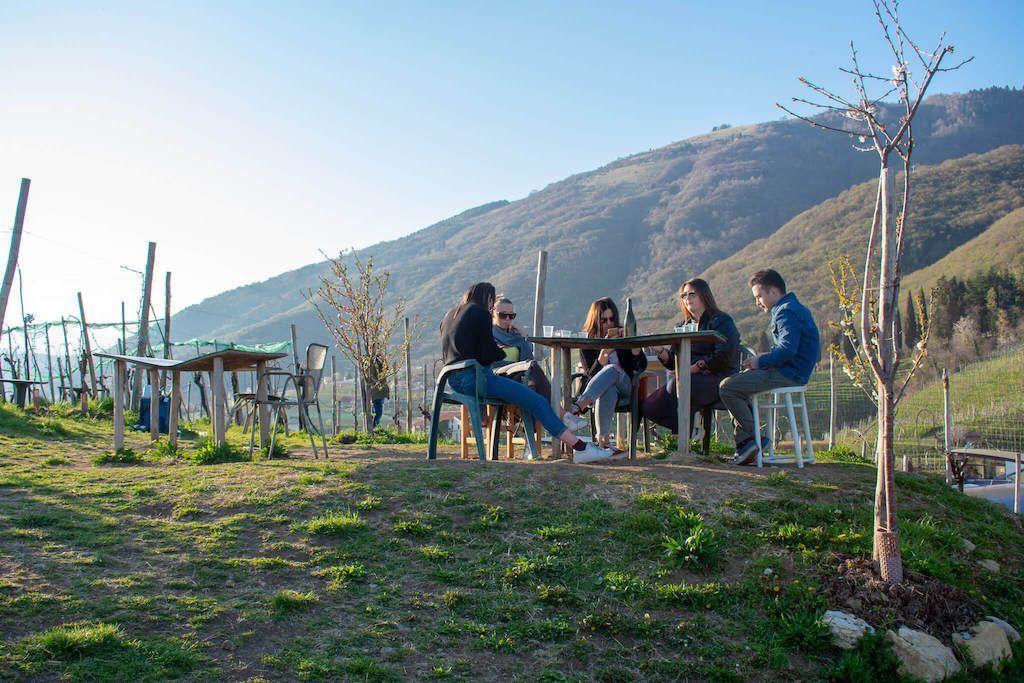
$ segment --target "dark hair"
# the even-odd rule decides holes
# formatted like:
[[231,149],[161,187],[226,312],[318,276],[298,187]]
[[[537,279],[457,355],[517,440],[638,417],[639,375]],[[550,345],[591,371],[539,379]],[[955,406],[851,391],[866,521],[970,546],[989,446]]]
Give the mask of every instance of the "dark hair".
[[613,300],[609,297],[603,297],[594,301],[591,305],[586,318],[583,329],[584,333],[587,337],[597,337],[600,333],[600,320],[601,316],[605,310],[611,310],[614,315],[614,319],[613,323],[616,328],[620,326],[618,309]]
[[772,269],[766,269],[755,272],[751,277],[748,286],[752,288],[756,285],[760,285],[763,287],[773,287],[779,290],[782,294],[786,294],[786,285],[784,280],[778,272]]
[[496,291],[494,285],[488,282],[478,282],[470,287],[463,296],[462,303],[476,303],[487,310],[496,298]]
[[679,297],[681,311],[685,319],[690,320],[692,318],[686,306],[682,295],[685,287],[688,285],[696,292],[701,299],[705,309],[709,315],[714,315],[720,312],[715,299],[711,291],[709,284],[703,278],[693,278],[683,283],[679,289]]

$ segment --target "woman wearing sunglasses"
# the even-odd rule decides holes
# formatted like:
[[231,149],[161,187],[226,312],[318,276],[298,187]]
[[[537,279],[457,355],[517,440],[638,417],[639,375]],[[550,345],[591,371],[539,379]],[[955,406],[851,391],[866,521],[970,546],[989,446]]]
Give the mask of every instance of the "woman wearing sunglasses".
[[496,362],[492,366],[496,373],[521,382],[525,377],[527,385],[550,402],[551,398],[551,384],[543,370],[535,360],[533,344],[525,339],[525,330],[516,320],[517,315],[513,301],[498,293],[492,314],[493,327],[492,332],[496,342],[505,354],[505,359]]
[[[574,404],[572,413],[578,415],[595,403],[599,442],[604,447],[609,447],[616,402],[631,395],[632,378],[646,368],[647,360],[641,348],[631,349],[581,349],[581,361],[587,380],[586,388]],[[610,297],[602,297],[591,304],[584,325],[584,335],[593,338],[614,338],[624,336],[617,307]]]
[[[739,357],[740,335],[732,318],[719,309],[707,282],[700,278],[694,278],[683,283],[679,290],[679,305],[685,323],[697,322],[699,331],[715,331],[725,337],[725,341],[717,343],[693,343],[691,350],[691,365],[689,369],[688,378],[691,401],[691,414],[690,425],[694,425],[694,416],[702,407],[713,405],[719,400],[719,383],[725,378],[739,371]],[[676,397],[675,376],[665,386],[653,392],[641,402],[640,411],[642,416],[669,429],[674,433],[678,434],[678,401]],[[666,368],[675,369],[675,352],[667,347],[659,347],[657,351],[658,358]]]
[[[472,359],[485,367],[486,397],[518,406],[541,421],[546,430],[573,449],[575,462],[586,462],[608,457],[612,452],[581,440],[557,416],[548,401],[522,383],[495,374],[490,368],[492,363],[505,359],[505,353],[494,340],[491,321],[496,295],[494,286],[486,281],[470,286],[460,304],[445,314],[440,330],[443,361],[446,365],[460,361]],[[448,384],[459,393],[475,392],[475,370],[467,369],[449,375]]]

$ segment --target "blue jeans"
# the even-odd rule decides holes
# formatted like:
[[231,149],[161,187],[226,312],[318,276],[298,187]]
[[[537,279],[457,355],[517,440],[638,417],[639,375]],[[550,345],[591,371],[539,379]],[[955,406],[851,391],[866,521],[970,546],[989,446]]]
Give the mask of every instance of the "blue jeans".
[[620,398],[626,398],[630,396],[632,387],[630,378],[620,367],[613,365],[607,365],[589,381],[585,390],[580,396],[590,398],[595,404],[599,435],[606,435],[611,433],[611,428],[616,406]]
[[[519,382],[495,374],[488,368],[483,371],[486,379],[486,397],[518,406],[541,422],[545,429],[556,438],[566,430],[566,426],[556,415],[549,402],[536,392]],[[471,394],[475,392],[475,370],[469,369],[459,371],[449,376],[448,383],[457,392]]]
[[373,420],[371,429],[376,429],[381,420],[383,413],[384,398],[374,399],[372,401]]

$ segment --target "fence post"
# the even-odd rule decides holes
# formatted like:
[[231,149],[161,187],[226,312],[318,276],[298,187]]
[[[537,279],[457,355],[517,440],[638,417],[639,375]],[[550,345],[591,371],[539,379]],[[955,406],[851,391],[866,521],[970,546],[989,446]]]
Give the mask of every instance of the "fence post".
[[412,395],[412,371],[410,341],[410,322],[408,317],[404,317],[405,358],[406,380],[406,433],[413,434],[412,413],[412,406],[413,402]]
[[1014,497],[1014,505],[1013,510],[1015,514],[1020,514],[1020,476],[1021,454],[1018,450],[1015,457]]
[[948,484],[952,483],[952,471],[950,458],[950,454],[952,443],[952,422],[949,383],[949,374],[947,369],[942,369],[943,398],[944,426],[944,451],[946,463],[945,469],[946,483]]

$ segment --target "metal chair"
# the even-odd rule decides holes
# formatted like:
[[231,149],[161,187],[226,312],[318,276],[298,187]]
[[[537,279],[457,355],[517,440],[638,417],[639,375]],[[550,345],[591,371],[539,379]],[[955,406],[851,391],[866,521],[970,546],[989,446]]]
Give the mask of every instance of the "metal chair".
[[[300,364],[294,373],[278,370],[267,370],[259,380],[268,382],[281,381],[281,387],[276,396],[269,396],[265,404],[273,411],[270,421],[271,431],[270,455],[274,452],[278,422],[283,409],[294,406],[299,414],[300,424],[304,425],[313,448],[314,458],[318,458],[317,446],[315,442],[315,435],[320,437],[324,452],[324,457],[328,458],[325,430],[318,399],[328,347],[322,344],[312,343],[307,347],[305,367]],[[318,427],[312,422],[309,412],[309,406],[315,406],[318,418]],[[253,449],[255,428],[250,433],[250,453]],[[254,401],[254,408],[258,408],[258,401]],[[293,397],[289,397],[289,384]]]
[[[444,403],[466,406],[479,459],[484,462],[487,458],[487,450],[483,430],[483,417],[482,408],[489,406],[506,406],[504,402],[486,398],[485,368],[471,359],[446,365],[441,370],[437,378],[431,415],[430,434],[427,459],[432,460],[436,459],[437,443],[439,436],[440,413]],[[473,368],[475,375],[474,391],[470,393],[457,392],[446,384],[452,373]],[[535,453],[540,452],[531,429],[525,432],[530,449]],[[530,413],[521,410],[524,422],[530,424],[534,418]],[[497,460],[497,449],[492,446],[492,458]],[[497,439],[492,439],[493,446],[497,443]]]

